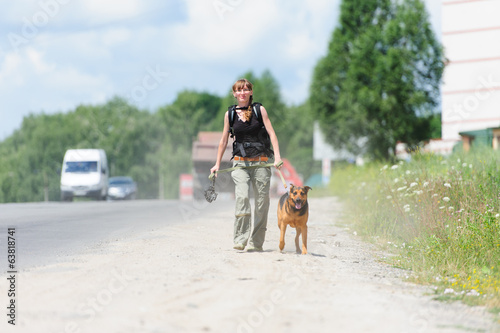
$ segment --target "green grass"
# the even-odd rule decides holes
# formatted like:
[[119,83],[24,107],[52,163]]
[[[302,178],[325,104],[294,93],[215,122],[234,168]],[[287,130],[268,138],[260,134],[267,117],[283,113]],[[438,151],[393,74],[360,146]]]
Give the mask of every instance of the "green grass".
[[400,162],[394,165],[371,163],[362,167],[349,166],[334,170],[330,189],[345,201],[347,214],[346,218],[358,234],[381,245],[395,253],[392,264],[410,271],[413,282],[436,285],[436,297],[443,299],[459,299],[471,304],[484,304],[495,310],[500,307],[500,153],[489,150],[446,157],[416,153],[410,162]]

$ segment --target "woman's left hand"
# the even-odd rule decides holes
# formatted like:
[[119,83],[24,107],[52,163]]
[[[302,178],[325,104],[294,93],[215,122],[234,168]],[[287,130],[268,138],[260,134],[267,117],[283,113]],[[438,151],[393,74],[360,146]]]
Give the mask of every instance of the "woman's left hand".
[[282,166],[283,165],[283,161],[279,158],[274,161],[274,166],[278,169],[280,169]]

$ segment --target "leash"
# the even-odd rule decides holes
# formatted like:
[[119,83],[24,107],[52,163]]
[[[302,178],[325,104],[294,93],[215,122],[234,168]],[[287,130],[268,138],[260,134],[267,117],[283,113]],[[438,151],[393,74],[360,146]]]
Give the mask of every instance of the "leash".
[[[262,164],[246,166],[240,166],[219,170],[211,174],[210,174],[208,178],[212,181],[214,181],[216,173],[228,172],[239,169],[247,169],[254,168],[267,167],[271,167],[275,165],[272,163],[268,163],[266,164]],[[282,161],[277,165],[277,169],[279,173],[280,177],[285,188],[287,188],[286,182],[279,167],[283,166],[283,161]]]
[[[247,169],[265,167],[271,167],[275,165],[272,163],[268,163],[266,164],[261,164],[245,166],[240,166],[219,170],[211,174],[207,177],[212,181],[212,185],[205,191],[205,197],[208,202],[211,202],[215,200],[218,194],[215,191],[215,181],[216,177],[215,177],[217,173],[228,172],[239,169]],[[278,168],[283,165],[283,161],[277,164],[277,169],[285,189],[287,188],[286,182],[280,169]]]

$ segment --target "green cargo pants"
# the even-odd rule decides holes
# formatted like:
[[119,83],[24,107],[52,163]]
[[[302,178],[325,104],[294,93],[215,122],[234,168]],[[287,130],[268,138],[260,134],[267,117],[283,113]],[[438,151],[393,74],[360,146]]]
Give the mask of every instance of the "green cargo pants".
[[[235,198],[236,202],[235,209],[234,236],[234,245],[240,244],[244,246],[248,245],[255,248],[262,248],[265,238],[270,200],[269,194],[270,186],[271,171],[270,167],[261,167],[257,168],[250,168],[234,170],[230,173],[235,184]],[[250,183],[252,184],[255,198],[254,221],[252,228],[251,227]],[[265,164],[268,162],[263,162],[233,161],[233,167],[249,166],[261,164]]]

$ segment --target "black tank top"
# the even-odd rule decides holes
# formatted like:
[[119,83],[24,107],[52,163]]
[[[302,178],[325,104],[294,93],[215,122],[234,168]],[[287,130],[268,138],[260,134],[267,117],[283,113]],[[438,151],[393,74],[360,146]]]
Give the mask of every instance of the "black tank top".
[[[233,126],[235,137],[235,141],[239,143],[260,143],[259,136],[260,131],[262,130],[262,126],[255,115],[256,114],[252,114],[250,121],[243,122],[236,114],[235,119]],[[263,155],[263,150],[255,147],[250,146],[244,148],[247,157],[254,157],[258,156]],[[242,156],[240,151],[236,150],[234,153],[235,156]]]

